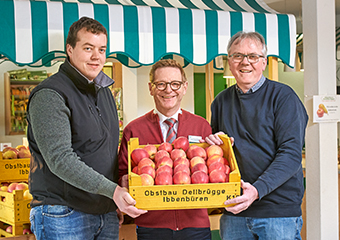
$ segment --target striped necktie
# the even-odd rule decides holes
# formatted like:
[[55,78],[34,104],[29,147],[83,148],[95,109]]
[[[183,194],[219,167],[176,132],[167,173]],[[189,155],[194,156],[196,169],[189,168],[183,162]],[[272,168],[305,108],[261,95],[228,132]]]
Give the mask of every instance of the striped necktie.
[[172,143],[175,139],[176,138],[176,134],[174,130],[174,125],[177,121],[177,120],[173,118],[169,118],[164,121],[164,123],[166,123],[169,127],[166,138],[166,142]]

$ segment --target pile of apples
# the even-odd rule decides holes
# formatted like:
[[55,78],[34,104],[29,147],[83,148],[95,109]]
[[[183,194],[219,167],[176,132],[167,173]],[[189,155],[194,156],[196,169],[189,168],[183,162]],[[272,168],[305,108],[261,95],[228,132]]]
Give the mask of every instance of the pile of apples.
[[31,156],[31,154],[29,150],[26,146],[22,145],[18,145],[18,146],[14,148],[12,147],[5,147],[2,152],[2,155],[3,159],[11,159],[26,158],[30,158]]
[[229,162],[223,156],[223,151],[221,147],[216,145],[211,145],[205,149],[197,145],[190,145],[188,139],[185,137],[177,137],[172,144],[165,142],[160,144],[158,148],[154,145],[149,144],[144,146],[143,148],[136,148],[131,153],[132,172],[140,175],[143,186],[162,185],[185,184],[223,183],[229,181],[229,175],[230,171]]
[[[3,192],[7,192],[11,193],[15,190],[23,190],[23,197],[25,200],[34,198],[33,197],[30,193],[28,188],[29,188],[27,183],[25,182],[19,182],[21,183],[15,182],[10,183],[6,182],[2,182],[4,183],[1,183],[0,190]],[[5,198],[2,198],[3,201],[5,201]]]

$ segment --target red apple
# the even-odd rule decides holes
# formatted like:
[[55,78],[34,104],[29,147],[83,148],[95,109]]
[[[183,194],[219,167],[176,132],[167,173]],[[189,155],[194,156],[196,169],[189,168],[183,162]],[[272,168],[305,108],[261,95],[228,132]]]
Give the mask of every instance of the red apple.
[[190,168],[191,168],[196,164],[200,163],[204,163],[205,165],[205,160],[202,158],[197,156],[193,158],[190,160]]
[[191,145],[188,149],[186,153],[187,153],[187,157],[190,159],[191,159],[196,156],[202,157],[205,161],[207,157],[206,150],[201,147],[196,145]]
[[175,173],[173,177],[173,183],[176,184],[189,184],[191,183],[191,179],[189,174],[185,172],[181,171],[180,171],[176,173]]
[[224,164],[224,158],[221,156],[216,154],[214,155],[213,155],[209,157],[208,156],[207,162],[208,163],[206,163],[208,167],[213,163],[216,162],[222,162],[220,163]]
[[142,186],[150,186],[154,185],[154,179],[148,174],[141,174],[140,176],[141,178]]
[[157,168],[158,168],[163,165],[167,165],[171,167],[172,169],[173,165],[173,161],[170,157],[166,156],[162,157],[162,158],[158,160],[157,164]]
[[19,152],[21,150],[19,149],[24,149],[28,150],[29,149],[25,146],[23,145],[19,145],[15,147]]
[[151,159],[147,158],[143,158],[138,164],[138,169],[139,171],[142,167],[146,166],[150,166],[154,168],[155,168],[155,164]]
[[206,149],[207,157],[209,158],[210,156],[215,155],[217,155],[215,154],[222,156],[223,158],[223,151],[221,147],[217,145],[211,145],[207,148]]
[[173,149],[170,154],[171,159],[174,160],[180,157],[186,157],[186,154],[184,150],[182,149]]
[[223,157],[224,161],[224,165],[228,165],[229,166],[230,165],[227,159]]
[[3,159],[17,159],[18,157],[17,153],[15,152],[17,151],[15,148],[16,151],[12,150],[7,150],[7,151],[2,153],[2,155]]
[[154,160],[156,164],[158,163],[156,162],[160,161],[158,160],[165,156],[171,157],[170,156],[169,152],[168,152],[165,150],[158,150],[155,155],[155,156]]
[[176,158],[173,163],[173,167],[175,168],[176,166],[180,164],[184,164],[188,166],[189,168],[190,164],[189,160],[185,157],[184,156],[182,157]]
[[138,172],[139,175],[144,174],[148,174],[153,178],[155,178],[155,169],[151,166],[147,166],[149,165],[142,167]]
[[5,147],[2,152],[4,153],[8,151],[12,151],[16,153],[17,155],[19,151],[18,150],[18,149],[11,147]]
[[209,183],[209,177],[207,173],[201,171],[198,171],[194,172],[191,176],[191,183],[194,184],[202,184]]
[[175,174],[180,171],[186,172],[186,173],[190,175],[190,171],[189,167],[185,164],[180,164],[176,166],[173,171],[174,173]]
[[159,173],[164,171],[170,173],[171,177],[173,174],[173,169],[168,165],[162,165],[164,166],[160,166],[156,171],[156,175]]
[[9,233],[12,233],[12,226],[11,225],[7,227],[5,231]]
[[136,167],[133,167],[132,172],[136,174],[138,174],[138,166],[134,166]]
[[23,229],[23,235],[33,234],[30,229]]
[[171,143],[167,142],[164,142],[160,144],[158,148],[158,152],[160,150],[164,150],[170,153],[172,151],[173,147]]
[[320,107],[317,111],[317,114],[319,118],[323,117],[324,115],[324,110],[321,108]]
[[226,173],[220,170],[213,170],[209,175],[210,184],[211,183],[222,183],[226,182]]
[[18,184],[19,183],[14,182],[12,183],[8,186],[8,187],[7,191],[11,193],[13,192]]
[[231,171],[230,167],[227,165],[225,165],[226,169],[226,173],[228,177],[229,175],[229,174]]
[[169,172],[163,171],[164,172],[159,172],[156,177],[155,180],[155,184],[158,185],[172,185],[172,176]]
[[27,183],[21,182],[22,183],[18,183],[15,188],[15,190],[27,190],[28,188],[28,184]]
[[18,153],[17,156],[19,158],[30,158],[31,156],[31,154],[29,150],[25,148],[21,148]]
[[208,171],[209,169],[209,174],[214,170],[216,170],[214,169],[220,170],[224,172],[226,172],[226,166],[222,163],[217,161],[211,164],[210,165]]
[[208,173],[208,169],[205,163],[199,163],[195,164],[191,169],[192,174],[193,173],[197,171],[202,171],[206,173]]
[[144,158],[149,158],[149,154],[148,153],[145,149],[141,148],[137,148],[133,150],[131,154],[131,157],[133,161],[137,166],[139,162],[139,161],[143,159]]
[[188,150],[190,143],[189,145],[189,141],[187,137],[181,136],[177,138],[173,141],[173,145],[175,149],[184,149],[182,150],[187,151],[187,148]]
[[153,160],[157,151],[157,147],[156,146],[151,144],[148,144],[144,146],[144,149],[148,152],[149,156],[149,158]]

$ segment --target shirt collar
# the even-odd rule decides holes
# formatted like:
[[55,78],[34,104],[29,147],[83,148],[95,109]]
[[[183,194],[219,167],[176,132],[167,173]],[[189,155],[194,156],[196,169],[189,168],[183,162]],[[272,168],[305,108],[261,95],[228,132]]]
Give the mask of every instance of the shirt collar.
[[243,92],[237,85],[236,83],[236,88],[239,93],[243,94],[247,94],[252,93],[258,90],[264,83],[266,79],[263,75],[262,75],[259,81],[251,88],[245,93],[243,93]]
[[165,120],[169,118],[173,118],[177,120],[178,122],[178,115],[181,114],[182,114],[182,110],[181,108],[173,115],[169,117],[166,116],[161,113],[155,108],[154,111],[154,113],[158,115],[159,117],[159,119],[161,123],[165,121]]

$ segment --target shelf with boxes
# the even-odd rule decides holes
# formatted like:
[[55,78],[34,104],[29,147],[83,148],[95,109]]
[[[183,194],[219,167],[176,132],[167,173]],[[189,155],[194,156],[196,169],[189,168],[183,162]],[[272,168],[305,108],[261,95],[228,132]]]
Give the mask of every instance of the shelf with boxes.
[[27,126],[26,119],[26,108],[28,100],[29,95],[33,88],[39,84],[43,80],[49,75],[44,71],[28,71],[25,69],[20,70],[9,71],[4,74],[4,80],[5,102],[5,135],[12,135],[25,134],[26,126]]

